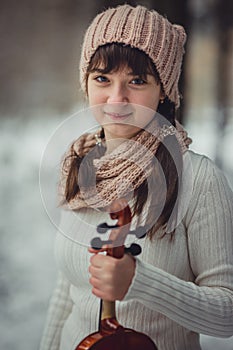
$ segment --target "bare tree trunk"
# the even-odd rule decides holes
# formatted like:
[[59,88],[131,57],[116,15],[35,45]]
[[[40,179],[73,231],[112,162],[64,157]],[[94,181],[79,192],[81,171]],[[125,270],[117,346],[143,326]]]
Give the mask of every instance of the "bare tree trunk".
[[214,10],[215,21],[217,30],[218,54],[217,79],[217,90],[216,94],[217,102],[218,114],[217,118],[218,130],[218,140],[216,150],[216,162],[218,166],[222,167],[222,149],[221,145],[230,116],[231,92],[231,79],[232,77],[230,73],[232,68],[232,59],[231,55],[232,51],[232,40],[233,18],[232,14],[233,12],[233,4],[232,0],[217,0]]

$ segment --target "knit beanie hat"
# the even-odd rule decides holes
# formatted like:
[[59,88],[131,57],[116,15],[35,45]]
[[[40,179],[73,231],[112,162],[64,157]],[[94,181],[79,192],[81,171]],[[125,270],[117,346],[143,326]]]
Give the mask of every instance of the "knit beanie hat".
[[121,43],[141,50],[149,56],[158,71],[163,88],[166,95],[170,100],[175,103],[177,109],[180,104],[180,97],[178,89],[178,85],[181,69],[182,59],[184,51],[184,44],[186,40],[186,36],[184,28],[180,25],[172,24],[165,18],[159,14],[154,10],[149,10],[141,5],[134,7],[127,5],[121,5],[114,8],[110,8],[103,12],[97,15],[87,30],[84,39],[81,56],[80,65],[80,82],[84,92],[86,88],[85,82],[87,69],[93,55],[99,46],[111,43]]

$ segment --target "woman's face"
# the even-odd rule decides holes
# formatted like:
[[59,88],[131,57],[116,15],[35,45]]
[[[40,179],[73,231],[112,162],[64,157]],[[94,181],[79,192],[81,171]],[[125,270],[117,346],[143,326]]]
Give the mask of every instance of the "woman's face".
[[153,75],[147,74],[144,80],[137,75],[133,75],[129,67],[124,67],[116,72],[112,72],[105,74],[101,73],[101,69],[93,72],[89,74],[87,82],[87,89],[90,108],[98,105],[97,109],[98,113],[94,113],[98,123],[104,127],[106,140],[121,138],[130,138],[136,134],[148,124],[153,118],[158,106],[159,101],[162,97],[161,86],[158,84]]

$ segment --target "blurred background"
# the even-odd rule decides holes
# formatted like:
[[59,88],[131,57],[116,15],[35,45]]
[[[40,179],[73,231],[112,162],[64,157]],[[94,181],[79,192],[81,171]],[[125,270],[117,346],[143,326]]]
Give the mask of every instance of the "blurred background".
[[[1,169],[0,176],[1,212],[0,229],[0,261],[1,265],[0,280],[0,345],[2,350],[29,350],[38,349],[49,299],[55,282],[56,270],[53,254],[53,247],[55,228],[49,221],[41,201],[39,185],[39,170],[41,157],[51,134],[62,121],[84,106],[86,102],[79,89],[78,74],[78,66],[81,44],[84,32],[93,17],[107,7],[125,3],[125,1],[57,0],[1,0],[0,5],[0,130],[0,157]],[[186,46],[186,54],[180,88],[184,97],[179,116],[193,140],[191,149],[209,156],[222,168],[233,189],[233,30],[233,2],[229,0],[141,0],[140,2],[128,1],[132,5],[140,4],[157,10],[168,17],[171,22],[182,24],[188,33],[188,40]],[[203,350],[233,350],[233,339],[220,339],[202,336]]]

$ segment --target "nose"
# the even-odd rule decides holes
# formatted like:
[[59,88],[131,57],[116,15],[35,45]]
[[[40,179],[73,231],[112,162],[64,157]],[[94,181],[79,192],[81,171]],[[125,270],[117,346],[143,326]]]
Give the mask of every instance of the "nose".
[[122,84],[116,84],[110,89],[109,94],[107,101],[109,103],[127,103],[129,102],[129,98],[128,93],[126,87]]

